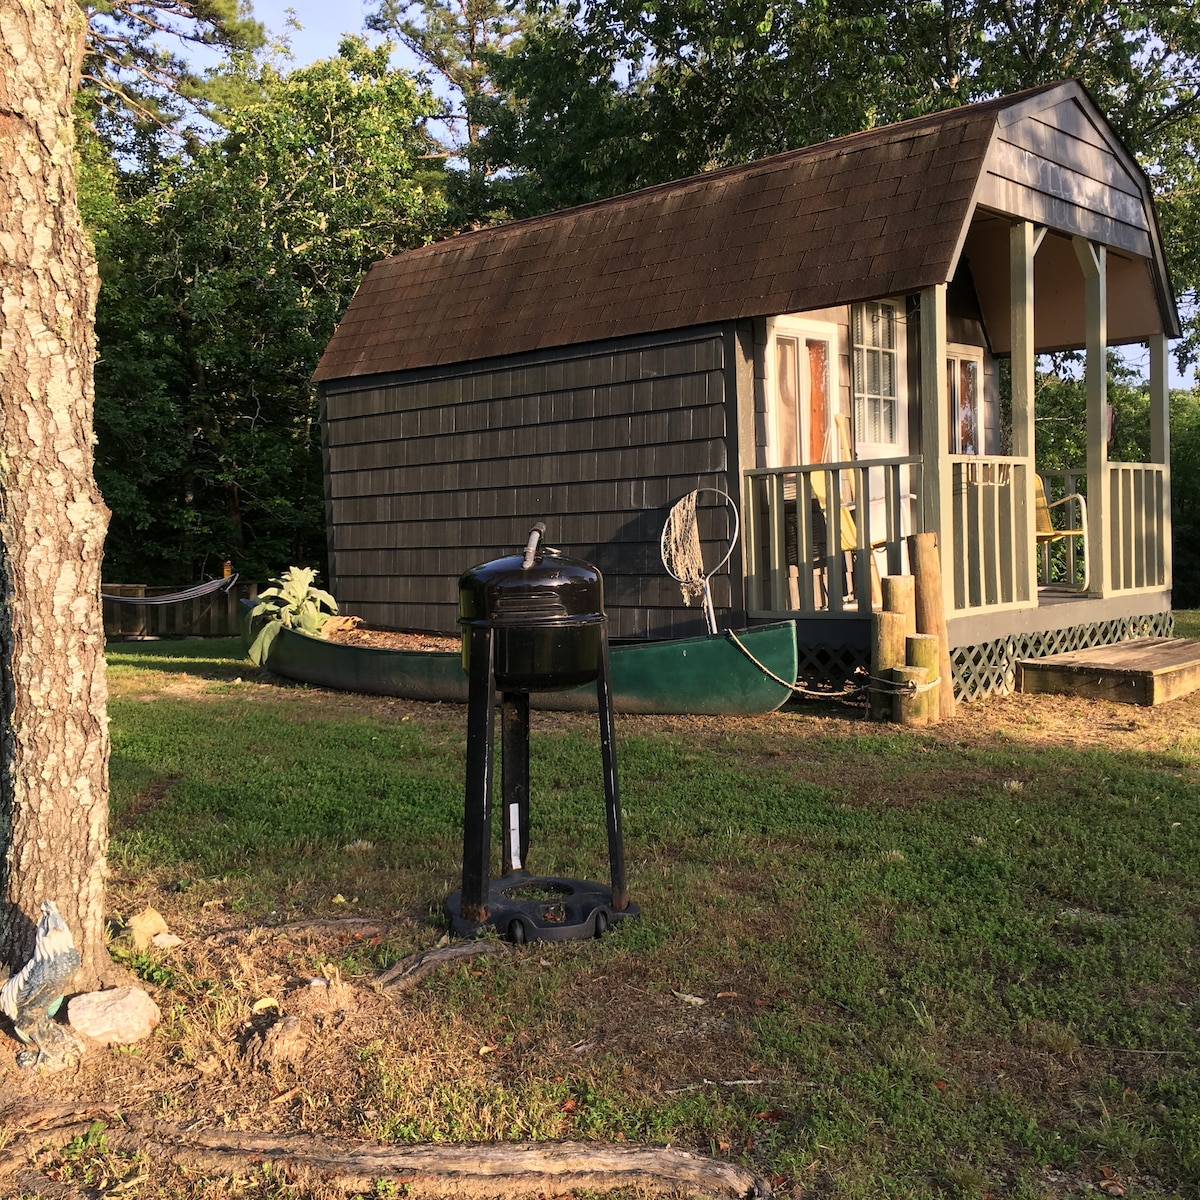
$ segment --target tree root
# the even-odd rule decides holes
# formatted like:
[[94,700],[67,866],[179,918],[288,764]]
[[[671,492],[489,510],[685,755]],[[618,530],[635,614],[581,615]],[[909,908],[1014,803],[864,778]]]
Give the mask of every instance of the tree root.
[[428,1145],[384,1146],[340,1144],[303,1134],[277,1135],[214,1129],[189,1129],[108,1108],[17,1103],[0,1115],[9,1138],[0,1154],[0,1181],[27,1171],[32,1154],[48,1145],[62,1146],[100,1119],[106,1123],[107,1146],[118,1151],[143,1152],[151,1161],[170,1164],[189,1171],[226,1175],[267,1163],[291,1174],[319,1179],[347,1193],[373,1191],[380,1179],[404,1186],[409,1197],[452,1197],[470,1200],[554,1194],[581,1188],[598,1191],[637,1186],[696,1196],[769,1200],[770,1186],[746,1167],[675,1149],[571,1143],[506,1143],[471,1146]]
[[505,954],[512,948],[508,943],[492,939],[454,942],[411,955],[401,960],[375,978],[374,983],[380,989],[395,992],[407,991],[423,978],[447,963],[461,961],[487,954]]

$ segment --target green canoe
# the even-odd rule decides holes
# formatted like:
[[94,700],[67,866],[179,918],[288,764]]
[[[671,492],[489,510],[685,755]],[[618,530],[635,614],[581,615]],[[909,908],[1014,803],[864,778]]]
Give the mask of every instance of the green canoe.
[[[781,622],[735,631],[678,640],[624,644],[612,647],[610,657],[614,709],[617,713],[751,715],[775,711],[789,698],[798,669],[794,623]],[[283,629],[271,644],[265,666],[271,673],[320,687],[428,701],[467,702],[467,680],[459,653],[391,650],[342,644]],[[566,691],[534,693],[530,700],[537,709],[586,710],[596,707],[595,686],[590,684]]]

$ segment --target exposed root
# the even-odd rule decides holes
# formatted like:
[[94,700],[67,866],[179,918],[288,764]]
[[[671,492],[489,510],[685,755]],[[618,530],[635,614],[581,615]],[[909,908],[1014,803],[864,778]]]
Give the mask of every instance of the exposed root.
[[553,1194],[581,1188],[597,1191],[634,1187],[669,1190],[693,1196],[768,1198],[769,1184],[746,1168],[682,1150],[575,1143],[507,1143],[471,1146],[417,1145],[407,1147],[341,1144],[303,1134],[275,1135],[218,1129],[190,1129],[109,1108],[17,1103],[0,1115],[9,1138],[0,1154],[0,1180],[14,1180],[27,1172],[32,1157],[49,1145],[60,1147],[88,1130],[94,1120],[105,1120],[107,1144],[114,1150],[143,1153],[153,1161],[203,1173],[234,1174],[264,1164],[322,1181],[346,1193],[373,1191],[380,1179],[404,1185],[408,1196],[461,1197],[468,1200]]
[[487,940],[453,942],[408,956],[380,974],[375,981],[376,987],[395,992],[407,991],[423,978],[447,963],[466,960],[483,955],[497,955],[507,953],[511,948],[508,943],[493,939]]

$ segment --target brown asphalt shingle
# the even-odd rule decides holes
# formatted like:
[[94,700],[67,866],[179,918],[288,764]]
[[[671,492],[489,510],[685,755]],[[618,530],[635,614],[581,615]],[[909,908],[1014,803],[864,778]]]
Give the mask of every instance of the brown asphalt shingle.
[[316,380],[390,372],[717,321],[798,311],[908,291],[946,281],[999,114],[1014,97],[947,111],[553,214],[472,232],[373,264],[313,375]]

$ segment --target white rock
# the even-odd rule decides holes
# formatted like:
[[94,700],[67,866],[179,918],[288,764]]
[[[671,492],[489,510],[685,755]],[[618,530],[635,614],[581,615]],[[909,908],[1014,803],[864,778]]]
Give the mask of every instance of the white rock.
[[151,943],[155,948],[168,950],[183,944],[183,938],[175,934],[168,932],[161,932],[154,935],[151,939]]
[[134,1043],[148,1037],[161,1020],[160,1009],[144,990],[134,987],[123,987],[98,992],[86,993],[73,997],[68,1004],[68,1022],[73,1029],[101,1045]]

